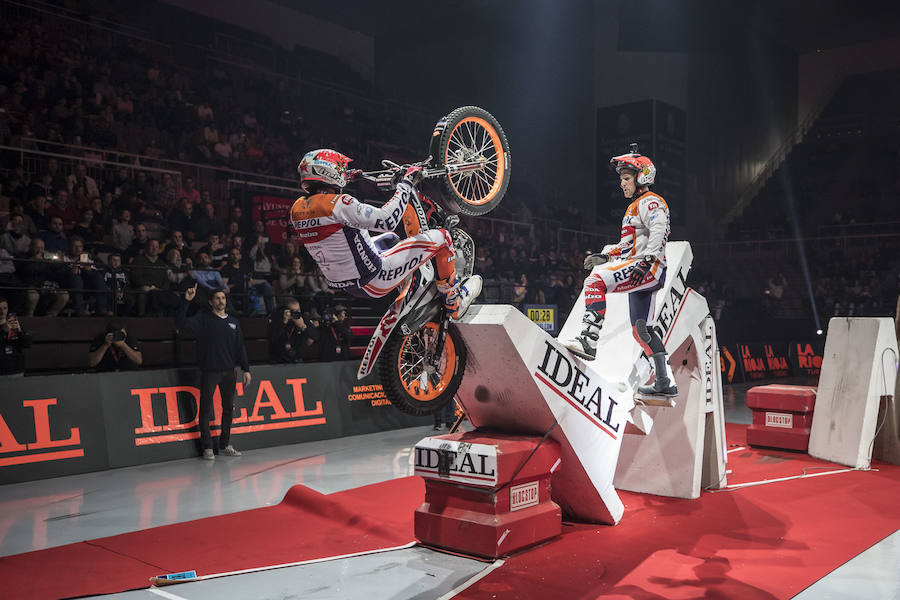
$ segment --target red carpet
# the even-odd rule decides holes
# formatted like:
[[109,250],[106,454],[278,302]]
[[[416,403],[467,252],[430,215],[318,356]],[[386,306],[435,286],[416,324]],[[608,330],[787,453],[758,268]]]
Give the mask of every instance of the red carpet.
[[4,598],[35,599],[70,597],[108,593],[148,586],[150,576],[194,569],[200,575],[299,561],[402,545],[413,541],[412,514],[424,497],[424,485],[420,479],[412,477],[325,495],[299,485],[290,489],[281,503],[275,506],[234,513],[0,558],[0,579]]
[[[875,464],[878,471],[858,471],[768,484],[731,491],[705,493],[696,501],[620,492],[627,509],[621,523],[615,527],[565,526],[563,536],[541,547],[517,555],[455,598],[479,600],[558,598],[586,599],[603,598],[661,599],[722,598],[746,600],[791,597],[900,527],[900,466]],[[749,449],[729,453],[729,484],[800,475],[805,467],[811,473],[844,468],[796,452]],[[729,424],[726,431],[730,446],[745,445],[745,426]]]
[[[627,509],[619,526],[566,525],[560,538],[514,557],[456,597],[468,599],[621,598],[675,599],[688,598],[789,598],[900,527],[900,466],[875,464],[879,471],[846,473],[780,482],[730,491],[704,493],[699,500],[683,500],[620,492]],[[325,496],[299,485],[291,489],[280,505],[188,522],[9,557],[0,558],[3,597],[43,599],[105,593],[146,586],[149,576],[195,568],[200,575],[337,555],[405,544],[412,540],[413,510],[423,501],[424,487],[418,478],[405,478]],[[749,449],[729,453],[729,484],[778,478],[843,468],[796,452]],[[727,425],[729,448],[745,444],[745,426]],[[59,573],[76,574],[63,580]]]

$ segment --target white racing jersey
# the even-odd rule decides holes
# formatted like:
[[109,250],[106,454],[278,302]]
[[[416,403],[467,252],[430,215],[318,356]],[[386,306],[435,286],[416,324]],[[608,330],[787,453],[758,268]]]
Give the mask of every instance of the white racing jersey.
[[641,195],[630,204],[626,211],[622,221],[621,238],[618,244],[606,246],[602,252],[611,258],[616,257],[623,259],[651,255],[656,257],[664,267],[665,263],[665,248],[670,232],[670,219],[668,207],[664,199],[660,196],[648,191]]
[[332,288],[347,289],[364,285],[377,276],[381,268],[382,260],[367,231],[390,232],[401,223],[403,213],[416,192],[411,184],[405,181],[400,183],[391,199],[382,208],[368,205],[347,194],[319,194],[297,198],[290,211],[290,222],[298,241],[303,244],[316,261]]

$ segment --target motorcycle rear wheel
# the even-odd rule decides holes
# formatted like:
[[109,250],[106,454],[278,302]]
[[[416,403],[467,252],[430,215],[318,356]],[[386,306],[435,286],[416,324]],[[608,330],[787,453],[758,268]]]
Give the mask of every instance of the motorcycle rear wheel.
[[509,185],[510,171],[510,155],[508,141],[498,121],[486,110],[473,106],[464,106],[454,110],[438,122],[433,133],[431,145],[432,167],[451,167],[455,164],[480,160],[485,163],[482,169],[447,174],[440,178],[440,187],[443,197],[451,210],[469,215],[478,216],[488,213],[499,205]]
[[439,323],[429,322],[417,331],[405,337],[397,330],[389,339],[380,358],[379,374],[387,399],[400,411],[416,416],[423,416],[435,413],[453,399],[460,385],[466,365],[467,351],[456,326],[450,325],[438,366],[432,372],[429,360],[438,336]]

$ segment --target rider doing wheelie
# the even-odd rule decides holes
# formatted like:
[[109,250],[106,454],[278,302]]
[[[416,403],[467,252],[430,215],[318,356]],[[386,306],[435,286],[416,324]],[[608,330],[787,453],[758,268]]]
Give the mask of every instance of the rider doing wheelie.
[[[410,273],[434,258],[437,272],[436,286],[443,296],[445,307],[452,319],[459,319],[482,290],[482,277],[474,275],[461,282],[457,279],[453,242],[446,229],[423,229],[425,215],[419,215],[411,201],[417,192],[416,187],[423,175],[421,166],[408,167],[390,200],[381,208],[360,202],[342,191],[348,180],[348,165],[351,159],[332,149],[312,150],[303,156],[297,168],[305,195],[296,200],[290,211],[291,225],[300,243],[304,244],[321,269],[331,288],[341,290],[358,297],[369,298],[382,297],[401,284]],[[391,232],[401,221],[408,236],[392,247],[379,252],[367,231]]]
[[635,143],[631,153],[613,157],[610,163],[619,175],[621,188],[626,199],[632,200],[623,217],[620,243],[605,247],[601,253],[588,256],[583,264],[587,270],[599,265],[584,281],[585,309],[582,333],[566,345],[573,353],[592,360],[595,359],[599,335],[606,313],[606,293],[628,293],[633,336],[653,363],[656,378],[653,386],[639,386],[637,393],[643,395],[677,396],[677,388],[667,366],[667,354],[662,340],[654,328],[648,327],[654,316],[655,294],[664,285],[666,272],[665,250],[670,230],[669,209],[663,198],[648,189],[655,181],[656,169],[650,158],[638,154]]

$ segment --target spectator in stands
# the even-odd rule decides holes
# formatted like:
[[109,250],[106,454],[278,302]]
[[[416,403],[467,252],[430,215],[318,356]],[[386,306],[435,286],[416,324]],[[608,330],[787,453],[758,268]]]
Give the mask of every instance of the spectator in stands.
[[196,295],[197,285],[187,290],[176,318],[176,327],[183,332],[193,333],[197,338],[196,348],[198,363],[201,372],[200,395],[198,415],[201,435],[200,441],[202,452],[201,457],[205,460],[215,460],[209,424],[212,413],[214,391],[218,387],[220,392],[222,412],[219,440],[219,454],[227,456],[241,456],[230,443],[230,434],[233,412],[233,401],[236,385],[235,369],[239,366],[243,372],[242,382],[245,387],[251,383],[249,364],[240,323],[226,312],[227,298],[223,290],[214,291],[210,299],[211,312],[200,312],[192,317],[187,318],[187,307]]
[[75,172],[67,177],[66,184],[67,191],[71,194],[79,186],[83,187],[87,197],[99,196],[100,192],[95,179],[87,175],[87,169],[85,163],[79,163],[76,167]]
[[16,256],[26,254],[30,245],[31,239],[25,232],[25,226],[22,214],[12,214],[7,221],[5,226],[5,230],[0,237],[0,248],[7,250],[10,255]]
[[164,173],[159,183],[154,190],[155,201],[158,207],[165,214],[169,214],[174,208],[177,202],[177,197],[178,189],[170,173]]
[[[261,234],[257,233],[254,242],[249,251],[251,270],[259,277],[268,280],[272,279],[274,274],[273,269],[274,257],[269,249],[269,238],[263,233]],[[256,223],[262,224],[262,221]]]
[[173,230],[169,240],[165,245],[164,249],[168,254],[168,251],[174,248],[180,252],[182,261],[186,264],[190,265],[192,263],[193,253],[190,247],[185,240],[182,231],[178,230]]
[[112,314],[108,307],[108,300],[103,275],[97,268],[89,253],[85,252],[84,243],[80,237],[71,237],[68,251],[63,260],[69,264],[73,275],[73,287],[70,291],[72,302],[78,316],[86,316],[90,315],[85,302],[84,292],[94,292],[91,296],[95,298],[97,314],[111,316]]
[[46,196],[42,194],[33,195],[28,206],[26,207],[25,212],[33,222],[36,232],[46,231],[49,227],[49,217],[46,210]]
[[170,231],[191,231],[194,217],[194,206],[188,198],[181,198],[176,204],[169,216],[168,221],[168,227]]
[[212,292],[218,290],[228,290],[228,289],[219,271],[214,269],[212,265],[210,256],[208,252],[201,250],[198,254],[195,269],[189,273],[199,285],[205,296],[211,296]]
[[301,260],[299,256],[294,256],[291,263],[288,268],[282,270],[279,279],[279,293],[283,295],[288,295],[305,297],[311,300],[312,294],[305,288],[305,281],[306,277],[303,272]]
[[235,247],[230,250],[228,263],[220,270],[221,275],[229,289],[232,301],[236,308],[248,315],[258,311],[251,303],[250,292],[254,292],[265,301],[265,314],[271,313],[274,308],[274,291],[269,281],[253,279],[253,274],[243,260],[240,249]]
[[175,198],[180,201],[187,199],[192,205],[200,203],[201,199],[200,193],[194,186],[194,178],[190,176],[183,177],[183,186],[178,191]]
[[17,316],[9,313],[9,304],[5,297],[0,297],[0,377],[23,377],[25,370],[25,361],[24,350],[31,345],[31,335],[23,329]]
[[302,361],[302,354],[305,343],[305,333],[307,326],[302,317],[299,301],[295,298],[287,298],[284,304],[276,308],[271,314],[268,320],[269,357],[271,361],[283,363],[294,363]]
[[526,273],[521,273],[518,280],[513,287],[512,301],[515,306],[520,309],[522,308],[522,304],[526,302],[528,293],[528,279]]
[[129,370],[134,370],[140,367],[143,362],[142,352],[139,344],[128,333],[123,321],[115,319],[107,323],[104,331],[96,336],[92,342],[89,350],[88,359],[88,364],[98,372],[107,372]]
[[228,256],[228,251],[224,243],[221,242],[219,236],[216,234],[211,234],[208,239],[208,243],[199,250],[208,254],[211,260],[211,264],[215,267],[219,266]]
[[78,209],[74,202],[69,200],[69,193],[64,189],[60,189],[55,192],[53,203],[47,208],[47,214],[51,221],[55,217],[61,218],[65,228],[70,229],[77,221],[79,216]]
[[104,283],[109,295],[109,306],[113,307],[115,314],[119,316],[132,316],[134,309],[134,299],[132,295],[127,292],[130,290],[130,279],[127,272],[122,265],[122,257],[120,253],[114,252],[108,256],[108,268],[103,272],[104,279]]
[[330,305],[335,294],[335,290],[328,286],[327,280],[319,267],[317,265],[313,272],[305,274],[305,287],[319,311],[325,311]]
[[282,245],[281,253],[278,258],[278,266],[281,271],[293,269],[294,259],[300,257],[297,245],[294,241],[287,239]]
[[192,218],[189,231],[193,236],[193,241],[208,240],[212,234],[221,237],[224,233],[224,227],[220,220],[215,217],[215,209],[213,203],[207,202],[202,205],[203,210]]
[[62,218],[58,216],[52,216],[49,221],[49,229],[37,235],[44,243],[46,253],[56,255],[61,259],[68,249],[68,240],[66,235],[63,231],[64,224]]
[[123,259],[127,264],[132,264],[136,257],[140,255],[144,250],[150,238],[146,224],[138,222],[134,229],[134,238],[129,246],[124,250]]
[[131,213],[129,209],[123,208],[119,214],[119,218],[112,230],[113,238],[113,246],[119,250],[124,251],[128,250],[133,243],[135,234],[134,227],[131,223]]
[[136,292],[136,304],[138,316],[145,316],[148,312],[153,316],[164,316],[177,306],[177,297],[169,288],[166,265],[159,257],[159,241],[154,239],[147,239],[143,253],[135,258],[132,264],[132,284]]
[[[155,194],[155,190],[152,182],[148,177],[147,173],[143,171],[137,171],[135,178],[133,193],[148,209],[158,213],[160,207],[157,204],[157,200]],[[88,196],[92,195],[88,191]]]
[[174,290],[179,290],[186,289],[187,286],[182,284],[187,280],[192,283],[193,281],[190,276],[189,272],[191,269],[189,265],[183,263],[181,253],[178,249],[173,247],[166,250],[167,277],[170,287]]
[[25,206],[23,202],[19,201],[12,201],[10,205],[10,213],[2,222],[2,226],[5,231],[6,224],[12,217],[17,216],[21,217],[23,222],[23,227],[22,231],[31,238],[36,235],[37,231],[33,221],[31,219],[25,212]]
[[63,173],[59,168],[59,164],[56,158],[51,157],[47,161],[45,175],[49,176],[49,186],[51,190],[55,189],[59,189],[64,187],[68,187],[67,179]]
[[[50,259],[45,255],[45,246],[43,240],[35,238],[31,243],[27,261],[20,264],[15,272],[26,286],[31,286],[29,293],[30,298],[25,311],[25,317],[33,317],[36,311],[45,311],[46,316],[56,316],[69,301],[69,295],[65,288],[72,286],[72,279],[70,270],[61,262],[60,258]],[[31,302],[36,291],[39,295],[38,301]]]
[[98,223],[94,223],[94,211],[89,208],[82,211],[80,219],[73,229],[73,235],[77,236],[83,239],[86,245],[94,246],[100,244],[103,239],[103,233],[102,226]]

